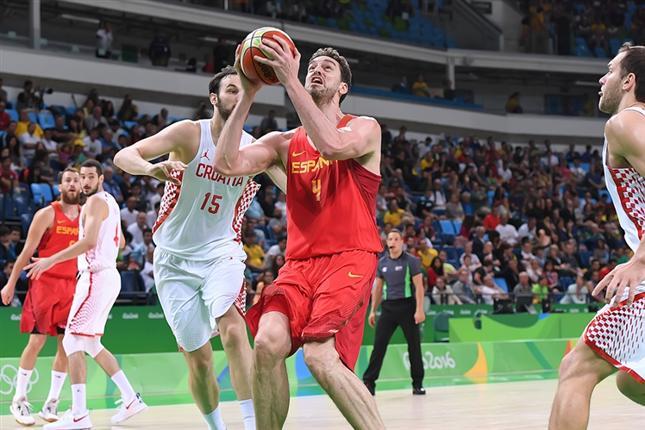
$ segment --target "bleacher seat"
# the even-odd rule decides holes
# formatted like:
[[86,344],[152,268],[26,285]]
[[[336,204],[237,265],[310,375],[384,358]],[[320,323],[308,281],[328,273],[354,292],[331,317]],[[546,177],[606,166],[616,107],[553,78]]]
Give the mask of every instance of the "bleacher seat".
[[29,111],[28,114],[29,121],[34,123],[38,123],[38,116],[36,112],[34,111]]
[[55,126],[55,122],[53,114],[48,110],[42,110],[39,112],[38,117],[38,121],[40,125],[43,129],[52,128],[56,127]]
[[453,224],[450,220],[440,220],[439,223],[441,229],[441,233],[443,233],[449,235],[455,236],[457,233],[455,230],[455,226]]
[[585,57],[591,57],[592,55],[587,43],[585,39],[581,37],[577,37],[575,40],[575,48],[576,56]]
[[9,116],[12,121],[18,121],[19,117],[19,116],[16,110],[14,109],[5,109],[5,110]]
[[38,206],[44,206],[50,203],[53,199],[53,194],[50,185],[46,183],[35,183],[31,185],[31,190],[33,198],[34,203]]
[[505,278],[494,278],[494,280],[495,284],[501,288],[504,291],[508,293],[509,291],[509,287],[507,283]]
[[571,277],[561,277],[559,280],[559,284],[562,290],[565,291],[571,284],[575,283],[575,279]]
[[580,263],[582,267],[589,267],[590,262],[592,254],[591,252],[587,251],[582,251],[578,254],[580,262]]

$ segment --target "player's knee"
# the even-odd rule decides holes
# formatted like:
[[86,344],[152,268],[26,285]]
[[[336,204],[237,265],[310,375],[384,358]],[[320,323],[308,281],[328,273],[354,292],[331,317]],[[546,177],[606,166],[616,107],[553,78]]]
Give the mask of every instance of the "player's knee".
[[330,354],[324,344],[317,342],[312,342],[304,344],[303,348],[304,360],[311,372],[315,374],[323,374],[330,370],[335,363],[335,361],[338,357],[334,354]]
[[38,352],[39,351],[43,348],[46,342],[47,338],[45,335],[31,335],[28,342],[28,347]]
[[285,343],[285,337],[289,343],[288,335],[280,334],[275,330],[262,328],[257,334],[255,338],[254,345],[255,360],[256,366],[262,367],[262,365],[272,366],[278,360],[286,358],[289,352],[290,344]]
[[63,338],[62,344],[66,355],[69,356],[77,352],[85,352],[93,358],[97,356],[102,351],[103,347],[98,337],[87,337],[68,333],[67,332]]
[[645,384],[640,383],[630,376],[624,372],[620,372],[617,376],[616,381],[616,385],[620,392],[628,398],[637,403],[645,406]]
[[247,341],[246,338],[246,328],[242,319],[239,323],[235,322],[220,326],[220,335],[222,342],[225,349],[230,349],[234,348],[238,346],[243,342]]
[[[210,373],[212,368],[212,355],[202,353],[201,348],[199,350],[187,353],[187,360],[191,373],[198,375],[206,375]],[[208,345],[210,346],[210,342]]]

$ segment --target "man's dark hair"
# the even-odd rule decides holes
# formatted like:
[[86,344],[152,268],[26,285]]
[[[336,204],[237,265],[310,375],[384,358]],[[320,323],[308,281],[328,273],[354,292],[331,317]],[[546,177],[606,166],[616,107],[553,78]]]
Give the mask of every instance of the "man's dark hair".
[[103,175],[103,169],[101,165],[97,160],[93,159],[87,159],[81,166],[82,169],[84,167],[89,168],[93,167],[96,169],[98,177]]
[[402,230],[400,230],[396,228],[392,228],[388,234],[388,235],[392,233],[396,233],[397,234],[401,237],[403,237],[403,235],[401,231]]
[[345,57],[339,54],[339,53],[336,49],[329,47],[318,49],[311,57],[308,64],[316,58],[323,56],[329,57],[335,60],[339,64],[341,73],[341,81],[347,84],[348,88],[348,92],[340,96],[340,104],[347,95],[351,89],[353,81],[352,80],[352,73],[349,65]]
[[224,67],[216,74],[213,77],[209,83],[209,94],[213,93],[219,96],[219,89],[221,81],[227,76],[232,75],[237,75],[237,71],[234,67],[229,65]]
[[62,184],[63,176],[65,172],[72,172],[76,174],[79,174],[79,170],[76,168],[72,166],[67,166],[63,171],[58,174],[58,183],[61,184]]
[[629,42],[625,42],[619,50],[619,53],[625,53],[625,55],[621,61],[620,66],[622,78],[632,72],[635,76],[636,81],[635,88],[635,97],[637,101],[645,103],[645,46],[634,46]]

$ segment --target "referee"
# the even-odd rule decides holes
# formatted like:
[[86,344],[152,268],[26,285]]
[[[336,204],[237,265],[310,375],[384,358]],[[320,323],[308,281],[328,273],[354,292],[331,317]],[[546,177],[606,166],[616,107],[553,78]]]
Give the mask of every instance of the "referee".
[[373,396],[375,392],[375,383],[379,376],[386,350],[391,337],[398,326],[402,329],[408,344],[408,350],[411,369],[413,395],[425,395],[425,391],[422,385],[424,374],[421,352],[419,324],[425,320],[423,305],[424,290],[419,259],[403,250],[403,241],[401,232],[393,228],[387,236],[388,253],[379,260],[375,287],[372,294],[371,311],[369,317],[369,325],[374,327],[376,317],[375,312],[382,300],[382,312],[376,325],[375,342],[368,367],[363,375],[363,382]]

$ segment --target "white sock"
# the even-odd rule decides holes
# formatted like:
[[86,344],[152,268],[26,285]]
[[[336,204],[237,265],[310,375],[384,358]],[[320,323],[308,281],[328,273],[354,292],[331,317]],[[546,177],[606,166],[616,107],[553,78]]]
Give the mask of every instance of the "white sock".
[[242,414],[244,427],[245,430],[256,430],[255,421],[255,416],[253,403],[252,399],[246,399],[248,400],[243,400],[239,402]]
[[15,401],[24,398],[26,399],[28,385],[33,369],[29,370],[24,369],[19,367],[17,375],[16,387],[16,391],[13,400]]
[[131,401],[136,395],[136,393],[131,385],[128,380],[125,374],[122,370],[120,370],[112,376],[111,379],[119,389],[124,403]]
[[56,399],[56,400],[60,398],[60,394],[67,375],[68,374],[64,372],[60,372],[52,370],[51,375],[51,381],[50,390],[48,395],[47,400]]
[[209,414],[204,414],[204,418],[207,423],[210,430],[226,430],[226,427],[221,415],[220,411],[218,407]]
[[75,416],[79,416],[84,414],[87,412],[86,399],[86,384],[71,384],[72,394],[72,414]]

